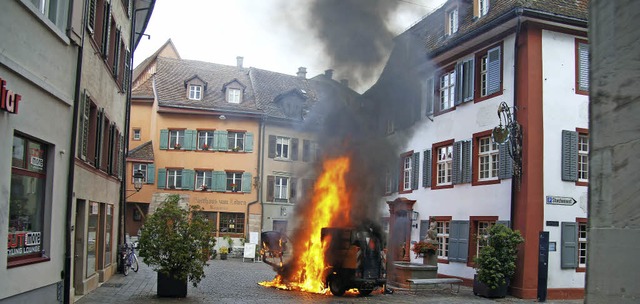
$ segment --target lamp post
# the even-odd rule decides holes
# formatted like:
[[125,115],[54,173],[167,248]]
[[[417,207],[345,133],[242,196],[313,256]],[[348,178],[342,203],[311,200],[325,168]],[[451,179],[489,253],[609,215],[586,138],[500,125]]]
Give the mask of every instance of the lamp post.
[[128,196],[126,197],[128,198],[141,190],[143,186],[143,180],[145,176],[142,172],[141,170],[137,170],[133,175],[134,185],[134,190],[126,190],[129,191],[136,191]]

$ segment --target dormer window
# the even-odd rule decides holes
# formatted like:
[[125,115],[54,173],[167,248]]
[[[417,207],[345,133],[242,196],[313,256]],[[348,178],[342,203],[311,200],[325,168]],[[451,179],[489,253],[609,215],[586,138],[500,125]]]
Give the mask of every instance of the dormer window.
[[448,11],[447,10],[446,19],[446,33],[447,35],[451,35],[457,32],[458,28],[458,8],[454,8]]
[[189,85],[189,96],[188,98],[192,100],[201,100],[202,98],[202,86],[198,85],[192,85]]
[[479,18],[484,16],[488,13],[489,7],[489,0],[475,0],[475,5],[474,9],[475,7],[474,13],[475,11],[475,17]]
[[227,92],[227,99],[229,103],[233,103],[238,104],[241,102],[241,90],[239,89],[228,89]]

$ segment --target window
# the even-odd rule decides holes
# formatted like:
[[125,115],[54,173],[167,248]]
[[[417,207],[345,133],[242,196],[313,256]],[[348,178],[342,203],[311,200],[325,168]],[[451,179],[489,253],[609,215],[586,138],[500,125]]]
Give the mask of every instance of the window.
[[439,259],[448,259],[449,245],[450,221],[436,221],[436,225],[437,239],[439,243],[438,254]]
[[439,111],[443,111],[452,108],[454,104],[455,94],[456,72],[454,68],[450,70],[446,71],[440,76],[440,80],[439,97],[440,95],[439,104]]
[[588,186],[589,164],[589,138],[588,129],[576,128],[576,131],[562,130],[561,159],[561,179],[564,181],[570,181],[574,182],[579,186]]
[[478,63],[476,70],[476,77],[477,75],[476,85],[479,89],[476,93],[476,102],[502,94],[502,64],[501,45],[493,46],[477,53],[475,59]]
[[586,268],[587,256],[587,225],[586,221],[576,223],[578,224],[578,268]]
[[245,213],[229,213],[221,212],[220,215],[220,225],[219,229],[221,233],[231,233],[244,234],[244,223]]
[[475,254],[478,255],[482,249],[488,244],[489,230],[495,222],[493,221],[478,221],[474,224],[476,224],[475,237],[476,239]]
[[288,201],[289,191],[288,193],[289,187],[289,178],[287,177],[276,176],[275,179],[275,189],[274,193],[275,197],[275,201],[285,202]]
[[276,140],[276,157],[279,158],[283,159],[287,159],[289,158],[289,154],[290,138],[282,137],[277,137]]
[[47,145],[20,135],[14,135],[12,148],[11,179],[8,214],[8,267],[20,265],[20,261],[29,258],[39,258],[43,256],[43,242],[47,237],[45,229],[45,187],[47,175]]
[[479,138],[478,143],[479,143],[478,160],[478,180],[482,181],[489,180],[494,180],[498,178],[499,152],[497,144],[493,142],[490,136]]
[[89,202],[89,208],[87,226],[87,231],[86,246],[87,250],[86,261],[86,272],[85,274],[87,278],[94,274],[97,269],[98,243],[99,239],[98,236],[99,230],[99,226],[98,222],[100,215],[100,210],[99,203],[95,202]]
[[174,189],[180,189],[182,185],[182,169],[167,169],[167,188]]
[[459,9],[455,8],[447,12],[446,19],[446,33],[447,35],[451,35],[457,32],[458,28],[458,10]]
[[234,173],[227,172],[226,175],[226,190],[228,191],[235,192],[239,192],[242,188],[242,173],[238,172],[232,172]]
[[78,155],[81,159],[93,164],[95,161],[95,145],[97,129],[98,109],[96,105],[92,100],[90,95],[85,89],[81,98],[79,121]]
[[589,164],[589,135],[580,133],[578,135],[578,182],[588,182]]
[[38,13],[42,14],[46,18],[54,24],[58,29],[62,30],[66,29],[67,14],[67,10],[69,5],[68,0],[31,0],[31,2],[34,6]]
[[243,132],[238,132],[230,131],[227,133],[228,139],[228,144],[229,150],[235,151],[236,152],[244,150],[244,137],[245,133]]
[[485,16],[488,12],[489,8],[489,0],[475,0],[474,2],[476,8],[475,11],[475,17],[481,17]]
[[189,85],[189,96],[188,98],[192,100],[201,100],[202,96],[202,86],[198,85]]
[[185,130],[169,130],[169,148],[177,149],[181,148],[184,143]]
[[113,209],[114,211],[113,205],[107,204],[105,206],[106,212],[105,225],[104,246],[105,250],[104,259],[104,265],[110,265],[111,263],[112,242],[113,228]]
[[212,148],[213,147],[214,131],[198,131],[198,144],[197,149],[200,150],[208,150]]
[[141,140],[141,130],[137,128],[135,129],[133,129],[133,133],[132,140],[137,141]]
[[305,162],[316,162],[320,160],[320,148],[318,142],[308,140],[304,139],[303,142],[303,156],[302,160]]
[[229,88],[231,89],[227,89],[227,98],[229,103],[234,103],[239,104],[241,101],[241,90],[239,89],[233,89]]
[[437,162],[436,166],[437,170],[436,172],[437,176],[436,183],[438,186],[443,185],[452,185],[452,169],[453,145],[438,147],[436,151]]
[[393,176],[391,170],[387,169],[385,173],[385,194],[389,194],[394,192],[393,189]]
[[196,170],[196,176],[195,187],[194,189],[199,190],[203,190],[211,189],[212,185],[212,172],[210,171],[202,171]]
[[575,48],[576,74],[576,78],[575,83],[576,93],[586,95],[588,94],[589,86],[589,46],[587,41],[580,39],[576,39],[575,44]]
[[132,183],[134,182],[133,178],[133,174],[134,174],[139,170],[144,176],[142,181],[144,182],[142,183],[147,183],[147,164],[134,163],[133,166],[132,179]]
[[403,160],[403,181],[402,186],[403,184],[403,190],[411,190],[411,184],[412,178],[411,174],[413,169],[412,168],[412,160],[411,156],[405,156]]

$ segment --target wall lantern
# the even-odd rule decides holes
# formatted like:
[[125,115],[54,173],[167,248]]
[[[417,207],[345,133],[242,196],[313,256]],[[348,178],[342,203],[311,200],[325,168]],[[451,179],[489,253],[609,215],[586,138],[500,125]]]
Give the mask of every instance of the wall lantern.
[[126,197],[128,198],[141,190],[143,186],[143,180],[145,176],[142,172],[141,170],[137,170],[133,175],[134,186],[134,190],[126,190],[129,191],[136,191],[133,193]]
[[415,211],[412,211],[412,218],[411,216],[412,226],[414,228],[418,228],[418,226],[419,212]]

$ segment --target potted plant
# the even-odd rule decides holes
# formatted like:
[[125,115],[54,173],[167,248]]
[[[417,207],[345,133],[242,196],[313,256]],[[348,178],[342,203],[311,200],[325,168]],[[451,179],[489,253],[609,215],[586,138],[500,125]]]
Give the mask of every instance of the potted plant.
[[202,146],[202,150],[208,150],[209,147],[208,144],[203,144]]
[[206,184],[202,184],[204,185],[201,185],[199,189],[202,191],[207,191],[208,188]]
[[221,247],[219,252],[221,261],[222,260],[227,260],[228,252],[229,254],[228,248],[223,246],[224,247]]
[[433,244],[425,241],[414,242],[412,249],[412,251],[416,254],[416,258],[421,257],[423,257],[427,255],[433,255],[437,252],[438,248],[437,244]]
[[167,197],[154,213],[147,217],[139,239],[139,255],[143,258],[145,263],[149,265],[158,272],[157,293],[159,297],[186,297],[187,289],[187,281],[191,282],[195,288],[204,276],[204,268],[215,245],[214,228],[199,211],[199,207],[193,207],[189,210],[179,207],[180,196],[174,194]]
[[238,191],[237,189],[237,185],[236,183],[232,183],[231,186],[232,192],[236,192]]
[[486,244],[474,260],[477,273],[474,277],[474,281],[473,290],[474,294],[490,298],[505,297],[510,278],[513,276],[516,266],[517,248],[524,240],[519,231],[515,231],[504,225],[500,224],[496,224],[489,229],[487,239],[480,240]]
[[233,153],[234,152],[236,152],[240,151],[241,148],[238,146],[236,146],[232,148]]
[[177,143],[174,145],[174,149],[179,150],[181,148],[181,144]]
[[234,242],[232,238],[229,236],[227,235],[222,238],[227,242],[228,248],[228,252],[231,252],[233,248]]

